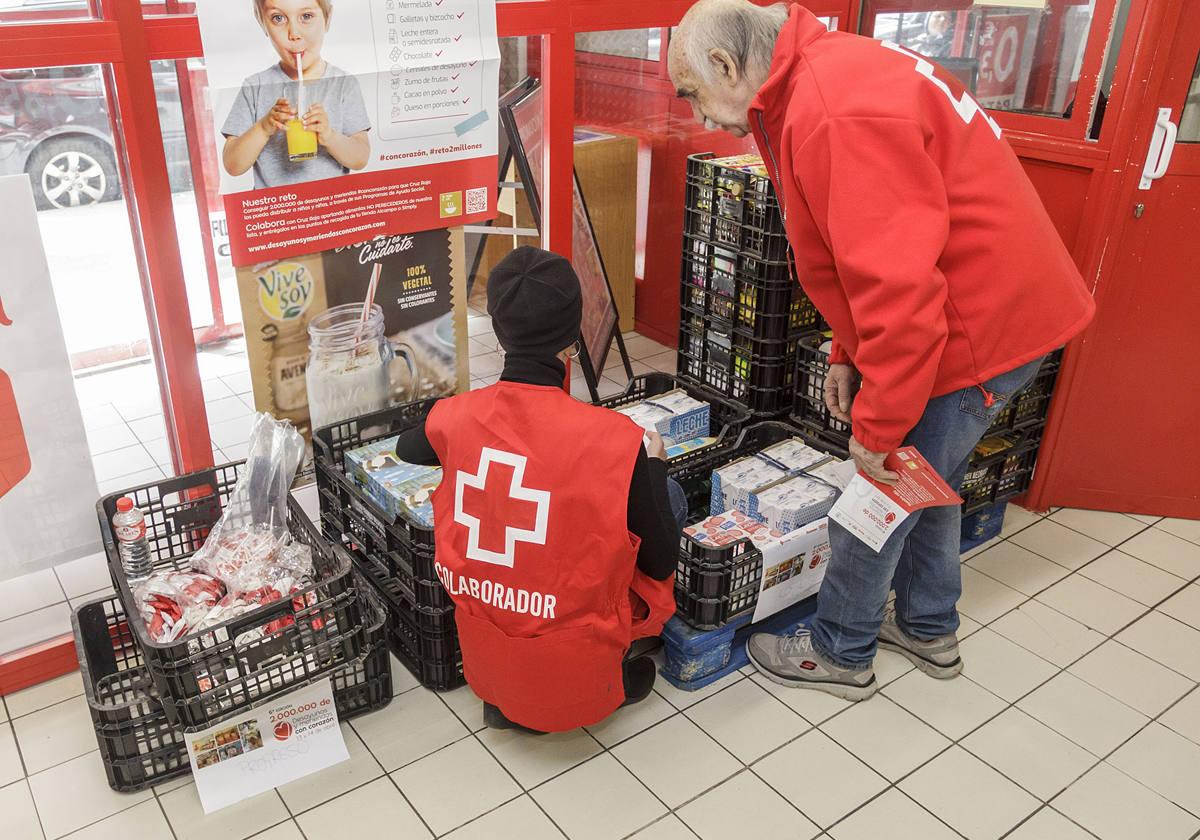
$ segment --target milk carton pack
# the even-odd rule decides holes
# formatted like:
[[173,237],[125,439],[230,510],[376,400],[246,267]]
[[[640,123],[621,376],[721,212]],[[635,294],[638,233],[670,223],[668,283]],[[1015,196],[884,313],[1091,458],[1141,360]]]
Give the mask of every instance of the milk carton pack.
[[829,456],[810,447],[798,438],[792,438],[769,447],[761,452],[719,468],[713,472],[710,510],[738,510],[749,515],[751,493],[781,480],[790,474],[802,471],[829,460]]
[[784,533],[788,533],[826,516],[839,496],[839,490],[827,483],[804,476],[797,476],[783,481],[763,491],[750,494],[750,516],[764,523],[771,528]]
[[617,409],[647,431],[655,431],[671,444],[708,436],[710,432],[711,408],[708,403],[694,399],[681,388],[652,397],[636,404]]
[[443,474],[440,468],[410,464],[402,461],[395,453],[398,436],[382,439],[345,453],[344,460],[346,471],[360,488],[392,519],[405,516],[425,527],[432,527],[433,517],[431,493],[440,483]]
[[750,539],[759,549],[773,540],[785,536],[780,532],[771,530],[769,527],[739,511],[728,511],[708,518],[697,524],[684,529],[683,534],[701,544],[713,547],[729,545],[743,539]]

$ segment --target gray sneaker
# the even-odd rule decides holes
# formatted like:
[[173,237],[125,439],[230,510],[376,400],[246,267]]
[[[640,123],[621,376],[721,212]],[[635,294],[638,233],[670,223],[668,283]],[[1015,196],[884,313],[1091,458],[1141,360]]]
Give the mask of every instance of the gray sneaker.
[[866,700],[878,690],[873,669],[855,670],[842,667],[831,662],[813,649],[811,636],[808,630],[802,630],[791,636],[779,636],[763,633],[753,634],[747,642],[747,654],[756,669],[773,682],[790,687],[816,689],[850,701]]
[[878,643],[881,648],[894,651],[906,657],[919,669],[928,675],[938,679],[950,679],[960,674],[963,666],[959,653],[958,639],[953,633],[927,642],[909,636],[898,626],[894,607],[888,607],[885,612],[884,619],[879,632]]

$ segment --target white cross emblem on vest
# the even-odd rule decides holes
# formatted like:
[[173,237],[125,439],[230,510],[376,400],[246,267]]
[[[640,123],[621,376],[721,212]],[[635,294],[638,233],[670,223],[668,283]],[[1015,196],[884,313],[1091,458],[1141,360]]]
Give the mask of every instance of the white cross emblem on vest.
[[[510,568],[514,566],[516,543],[523,542],[545,546],[551,497],[551,492],[528,488],[523,485],[527,457],[485,447],[481,453],[478,473],[473,475],[459,470],[456,476],[454,521],[468,529],[466,558]],[[481,533],[486,527],[480,518],[467,512],[465,502],[468,488],[474,491],[476,496],[488,494],[489,474],[492,464],[503,464],[512,468],[512,476],[506,491],[503,514],[500,518],[504,529],[504,550],[499,551],[481,546]],[[522,527],[510,525],[521,512],[522,507],[533,527]],[[493,494],[499,493],[500,488],[492,487]],[[488,530],[496,530],[497,526],[490,524]]]

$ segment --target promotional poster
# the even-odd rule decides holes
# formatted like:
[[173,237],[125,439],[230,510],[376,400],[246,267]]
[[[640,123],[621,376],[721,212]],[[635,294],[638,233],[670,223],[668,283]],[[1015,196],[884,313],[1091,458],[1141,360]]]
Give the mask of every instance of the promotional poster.
[[494,0],[204,0],[197,5],[209,83],[219,165],[233,262],[242,266],[327,250],[381,236],[480,222],[496,215],[499,59]]
[[434,396],[448,395],[469,387],[465,273],[462,229],[440,229],[418,233],[381,237],[355,245],[239,269],[238,281],[256,408],[292,422],[310,433],[309,364],[314,352],[335,360],[340,351],[314,350],[310,325],[334,307],[343,306],[360,311],[377,265],[379,277],[373,301],[383,310],[383,332],[394,358],[387,362],[386,402],[397,404]]
[[41,235],[29,179],[22,175],[0,178],[0,205],[5,235],[6,270],[0,277],[0,581],[42,570],[100,550],[95,511],[98,490]]

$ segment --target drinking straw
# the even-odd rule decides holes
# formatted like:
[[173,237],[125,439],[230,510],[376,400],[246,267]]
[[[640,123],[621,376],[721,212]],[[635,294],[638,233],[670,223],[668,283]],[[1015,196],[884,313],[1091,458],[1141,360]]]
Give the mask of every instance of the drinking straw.
[[298,116],[302,119],[305,112],[304,72],[303,63],[303,52],[294,53],[298,72]]
[[359,325],[355,338],[356,343],[361,340],[362,333],[370,317],[382,269],[382,264],[378,262],[374,264],[372,273],[365,299]]

